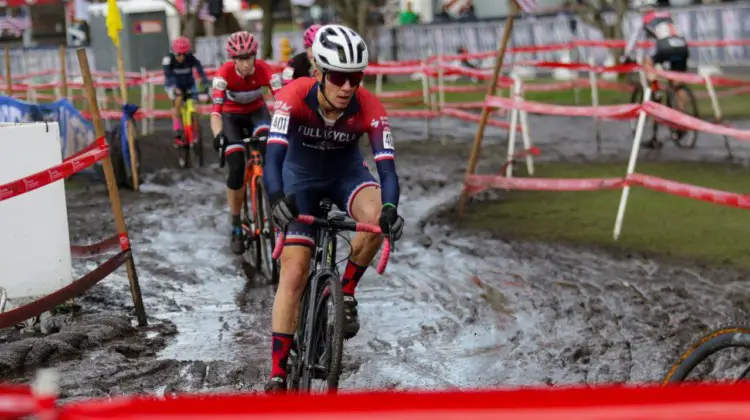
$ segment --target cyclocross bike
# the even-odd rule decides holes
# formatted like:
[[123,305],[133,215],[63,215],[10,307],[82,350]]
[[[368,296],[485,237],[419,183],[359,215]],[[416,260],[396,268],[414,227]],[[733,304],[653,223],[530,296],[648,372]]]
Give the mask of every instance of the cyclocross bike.
[[182,144],[176,143],[175,146],[179,151],[179,164],[181,168],[188,168],[190,164],[192,150],[196,156],[198,161],[198,166],[202,167],[204,165],[203,150],[201,139],[200,118],[197,112],[194,99],[188,92],[182,92],[183,100],[180,109],[184,138],[180,139]]
[[[332,211],[332,200],[325,199],[320,202],[320,207],[326,217],[320,218],[308,215],[300,215],[296,221],[318,227],[316,245],[312,258],[308,282],[301,299],[299,317],[287,368],[289,375],[288,381],[290,390],[310,391],[313,379],[325,382],[330,393],[335,393],[338,388],[343,350],[343,292],[336,261],[337,237],[342,231],[381,233],[380,226],[354,222],[344,212]],[[384,272],[391,252],[391,238],[386,234],[377,271],[380,275]],[[278,258],[282,252],[285,232],[281,231],[272,257]],[[349,255],[340,261],[348,259],[351,254],[351,247]]]
[[[724,370],[734,364],[745,366],[737,380],[746,380],[750,370],[750,364],[747,357],[750,353],[750,325],[735,324],[723,326],[706,334],[691,346],[671,367],[663,379],[663,385],[673,384],[683,382],[702,362],[707,361],[701,366],[707,369],[717,367],[718,363],[708,359],[716,353],[724,349],[739,348],[746,349],[745,357],[719,365]],[[701,367],[698,371],[705,371]]]
[[[654,102],[661,103],[665,101],[667,106],[684,114],[699,118],[698,106],[693,92],[690,87],[682,83],[675,83],[668,81],[661,81],[657,78],[649,84],[652,91],[650,99]],[[671,138],[679,148],[694,148],[696,144],[698,136],[698,132],[694,130],[686,131],[681,127],[653,119],[651,142],[659,148],[663,145],[657,138],[659,124],[663,124],[669,127]],[[643,86],[637,78],[634,82],[634,87],[631,96],[631,103],[642,104],[644,95]],[[631,122],[631,128],[634,135],[636,128],[636,119]],[[660,69],[663,67],[659,64],[655,64],[655,68]],[[682,102],[681,107],[677,102]],[[682,97],[682,101],[677,100]]]
[[[243,231],[245,236],[245,251],[243,255],[244,262],[252,266],[256,270],[245,270],[249,280],[259,270],[269,280],[274,284],[278,282],[279,268],[278,262],[274,260],[272,256],[276,243],[275,229],[271,216],[272,212],[270,202],[265,191],[263,181],[263,165],[262,158],[256,147],[259,143],[259,137],[250,136],[242,139],[245,150],[245,156],[249,157],[245,172],[243,185],[244,197],[241,215]],[[225,167],[225,157],[223,148],[220,152],[220,167]]]

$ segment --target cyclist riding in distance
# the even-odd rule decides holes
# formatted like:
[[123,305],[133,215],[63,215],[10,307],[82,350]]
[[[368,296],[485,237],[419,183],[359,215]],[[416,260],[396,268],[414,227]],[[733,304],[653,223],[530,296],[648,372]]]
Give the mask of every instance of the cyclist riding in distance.
[[163,58],[162,62],[165,81],[165,89],[169,98],[173,101],[172,118],[176,145],[182,145],[183,137],[183,128],[181,124],[180,108],[183,100],[188,95],[192,97],[194,101],[198,102],[198,93],[194,77],[194,69],[197,69],[202,81],[203,93],[208,94],[208,80],[201,63],[191,52],[191,44],[187,37],[182,36],[175,39],[171,46],[172,52]]
[[[642,30],[635,30],[626,47],[623,56],[629,58],[634,50],[641,33],[644,32],[647,38],[655,41],[654,55],[644,57],[644,66],[647,79],[651,84],[655,79],[655,74],[651,70],[655,64],[669,63],[668,70],[678,72],[686,72],[689,53],[687,42],[677,29],[669,11],[656,11],[657,0],[636,0],[634,5],[642,16]],[[658,140],[653,139],[649,141],[644,141],[643,146],[651,148],[657,147]],[[676,100],[678,109],[683,109],[685,98],[678,94]],[[653,100],[659,101],[661,92],[654,92]]]
[[250,130],[250,135],[259,137],[258,148],[262,156],[265,154],[266,141],[271,119],[263,94],[263,86],[271,89],[270,82],[271,69],[264,61],[256,58],[259,44],[256,38],[247,31],[232,33],[226,43],[226,51],[230,60],[221,66],[213,80],[213,108],[210,120],[211,129],[214,136],[214,148],[218,151],[223,148],[228,168],[227,187],[226,193],[232,219],[231,246],[232,252],[240,256],[244,251],[243,231],[241,225],[241,211],[243,203],[243,184],[247,159],[245,152],[243,128]]
[[[280,229],[288,228],[281,259],[280,279],[275,298],[272,317],[272,370],[266,392],[286,392],[286,364],[292,343],[300,300],[306,284],[315,235],[314,228],[294,221],[299,214],[319,215],[319,202],[326,196],[358,222],[376,224],[395,241],[400,238],[404,222],[397,212],[400,190],[395,164],[394,144],[385,110],[375,95],[360,86],[368,63],[368,49],[360,35],[345,26],[325,25],[318,30],[312,46],[316,69],[314,78],[300,78],[290,83],[277,95],[264,170],[266,187],[272,206],[273,217]],[[359,326],[355,288],[383,242],[380,234],[357,233],[352,242],[352,253],[342,276],[344,299],[344,338],[349,339],[357,334]],[[380,185],[367,168],[358,144],[364,133],[368,136],[380,180]]]
[[312,52],[312,46],[317,32],[322,26],[315,24],[307,28],[303,35],[303,38],[306,50],[298,54],[291,58],[288,63],[286,68],[282,71],[281,76],[283,85],[287,85],[293,80],[302,77],[310,77],[314,76],[314,62]]
[[[642,15],[642,30],[635,30],[624,51],[624,57],[630,57],[642,32],[644,32],[647,38],[655,41],[654,55],[645,57],[644,64],[647,68],[657,64],[668,62],[670,71],[686,72],[689,53],[687,42],[677,29],[669,11],[655,11],[656,0],[636,0],[634,5]],[[653,80],[653,76],[649,75],[649,80]]]

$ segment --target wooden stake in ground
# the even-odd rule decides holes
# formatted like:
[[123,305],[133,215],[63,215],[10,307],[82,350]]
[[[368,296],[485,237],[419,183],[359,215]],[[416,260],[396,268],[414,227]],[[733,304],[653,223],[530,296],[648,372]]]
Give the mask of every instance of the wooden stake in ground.
[[[105,137],[105,131],[96,99],[96,94],[91,75],[86,53],[84,49],[78,49],[77,52],[81,73],[83,80],[95,130],[96,138]],[[109,155],[102,160],[105,177],[115,221],[117,232],[122,235],[127,235],[127,230],[123,214],[116,180],[110,156]],[[126,262],[127,273],[130,283],[131,291],[139,326],[147,326],[147,321],[134,261],[132,251]]]
[[[509,5],[511,13],[506,22],[500,46],[497,52],[496,61],[492,77],[488,86],[487,92],[487,96],[494,96],[497,89],[498,80],[503,63],[505,54],[517,11],[517,6],[511,1]],[[477,132],[475,136],[465,177],[465,180],[475,172],[485,128],[491,109],[484,105],[482,112]],[[465,187],[463,191],[458,204],[458,217],[462,216],[468,196],[468,191]]]
[[6,96],[12,96],[12,82],[11,67],[10,54],[10,50],[8,46],[6,46],[4,52],[5,67],[6,87]]
[[66,47],[62,44],[59,49],[60,70],[60,74],[62,86],[61,97],[67,100],[68,96],[68,86],[67,82],[66,61]]

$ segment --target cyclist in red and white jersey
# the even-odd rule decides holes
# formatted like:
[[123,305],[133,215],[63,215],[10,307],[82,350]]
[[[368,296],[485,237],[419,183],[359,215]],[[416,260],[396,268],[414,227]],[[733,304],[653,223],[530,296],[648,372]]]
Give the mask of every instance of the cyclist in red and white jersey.
[[[272,321],[272,373],[266,388],[268,392],[286,392],[286,363],[291,348],[301,296],[305,288],[316,232],[313,227],[294,221],[299,213],[318,215],[321,198],[328,198],[358,222],[376,224],[396,242],[401,235],[405,220],[397,213],[400,191],[395,162],[394,142],[384,107],[375,95],[360,86],[368,63],[368,50],[364,41],[354,30],[338,25],[326,25],[318,30],[312,48],[316,70],[316,79],[304,77],[295,80],[281,90],[276,98],[264,169],[264,181],[272,207],[272,216],[279,227],[289,227],[281,257],[280,279],[274,302]],[[357,233],[352,241],[352,252],[342,276],[342,287],[344,295],[344,319],[343,334],[345,339],[355,336],[360,328],[354,290],[383,241],[380,234]],[[358,142],[367,133],[379,178],[379,183],[366,166]]]
[[689,52],[686,40],[677,28],[668,11],[656,11],[657,0],[635,0],[634,6],[642,15],[642,29],[635,30],[624,51],[624,57],[630,57],[642,32],[645,34],[647,39],[653,39],[655,43],[654,54],[645,58],[644,65],[648,67],[654,64],[669,63],[669,70],[680,72],[687,72],[687,61],[689,57]]
[[214,148],[218,151],[223,148],[228,168],[227,187],[227,197],[232,218],[231,251],[238,255],[244,253],[244,243],[240,217],[243,200],[243,187],[246,161],[245,150],[242,139],[247,137],[243,129],[248,129],[250,135],[259,137],[258,148],[263,156],[270,126],[270,115],[263,94],[263,88],[267,87],[273,92],[270,81],[271,69],[264,61],[256,58],[259,44],[256,38],[248,32],[242,31],[231,34],[226,44],[226,51],[231,60],[222,65],[213,79],[213,108],[211,116],[211,129],[214,136]]

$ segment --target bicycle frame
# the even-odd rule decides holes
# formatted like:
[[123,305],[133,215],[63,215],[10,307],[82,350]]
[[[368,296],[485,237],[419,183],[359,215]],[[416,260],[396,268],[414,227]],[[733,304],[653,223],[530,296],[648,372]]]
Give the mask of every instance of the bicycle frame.
[[250,185],[251,195],[252,210],[254,214],[257,213],[257,208],[258,204],[256,201],[256,180],[263,175],[262,158],[259,152],[249,147],[249,143],[246,143],[246,151],[250,150],[250,155],[248,158],[248,163],[246,167],[244,179],[244,184],[246,187],[249,181]]
[[183,96],[183,101],[180,109],[183,127],[183,130],[185,134],[185,139],[188,145],[190,145],[194,142],[193,123],[193,116],[196,111],[194,101],[192,97],[187,97]]

